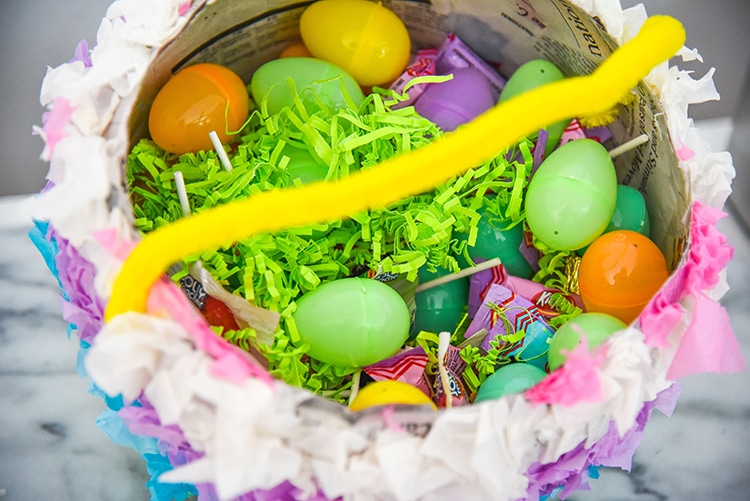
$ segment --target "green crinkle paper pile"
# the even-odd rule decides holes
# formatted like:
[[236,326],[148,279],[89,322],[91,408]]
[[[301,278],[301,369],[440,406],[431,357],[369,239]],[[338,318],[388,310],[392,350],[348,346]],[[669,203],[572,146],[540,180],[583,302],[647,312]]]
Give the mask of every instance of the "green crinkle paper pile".
[[[407,280],[416,281],[418,268],[459,270],[458,258],[473,264],[466,249],[475,242],[479,207],[487,206],[487,212],[514,224],[523,223],[522,196],[532,167],[531,142],[524,140],[514,148],[427,193],[410,197],[390,206],[350,215],[348,219],[257,235],[235,242],[232,246],[189,257],[172,279],[177,280],[186,274],[189,265],[198,261],[228,290],[261,307],[278,312],[282,317],[271,345],[260,343],[253,328],[220,333],[228,340],[248,350],[252,346],[268,358],[270,374],[289,384],[302,387],[337,400],[351,385],[351,376],[357,369],[330,366],[308,358],[292,318],[298,297],[325,282],[375,271],[406,275]],[[184,217],[175,186],[175,171],[183,174],[192,214],[269,190],[292,187],[303,182],[295,176],[294,158],[316,159],[326,180],[336,180],[427,144],[443,134],[433,123],[417,114],[412,107],[392,109],[398,98],[393,92],[375,88],[358,110],[346,109],[335,112],[323,109],[311,114],[299,102],[271,117],[255,110],[232,144],[227,147],[233,170],[225,171],[213,150],[179,156],[165,152],[148,139],[141,140],[129,154],[127,171],[137,228],[146,233]],[[261,214],[249,214],[245,217],[265,217]]]

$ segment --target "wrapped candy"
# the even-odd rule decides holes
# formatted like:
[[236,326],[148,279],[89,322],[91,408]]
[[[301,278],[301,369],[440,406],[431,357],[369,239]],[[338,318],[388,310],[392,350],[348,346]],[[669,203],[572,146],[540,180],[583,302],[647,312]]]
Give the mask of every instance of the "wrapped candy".
[[503,346],[503,351],[521,361],[525,361],[541,368],[546,366],[547,341],[554,332],[544,321],[536,306],[525,298],[517,295],[509,289],[501,285],[493,284],[487,293],[482,304],[468,328],[465,337],[469,337],[484,328],[489,332],[481,345],[485,351],[490,351],[492,341],[498,338]]

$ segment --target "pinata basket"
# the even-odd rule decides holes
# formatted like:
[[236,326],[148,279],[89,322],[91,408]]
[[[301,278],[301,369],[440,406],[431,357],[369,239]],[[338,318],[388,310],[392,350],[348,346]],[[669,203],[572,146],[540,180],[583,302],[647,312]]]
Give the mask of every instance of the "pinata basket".
[[[577,280],[586,253],[554,252],[533,234],[530,199],[520,196],[555,154],[543,149],[551,129],[534,130],[514,102],[524,102],[529,114],[558,107],[546,95],[508,102],[502,125],[489,112],[451,133],[418,115],[414,104],[433,86],[443,85],[439,68],[452,58],[452,76],[466,67],[492,75],[495,92],[522,66],[533,59],[553,63],[567,79],[593,74],[638,35],[648,16],[642,6],[623,11],[617,1],[383,0],[408,30],[412,58],[401,79],[419,81],[369,86],[360,106],[334,111],[298,98],[275,115],[266,97],[251,99],[251,112],[240,130],[225,136],[217,149],[232,155],[229,170],[215,151],[167,153],[153,143],[148,125],[157,94],[181,70],[206,62],[232,69],[248,87],[261,67],[301,41],[300,18],[311,5],[330,3],[343,11],[350,2],[118,0],[111,5],[90,51],[84,42],[70,62],[50,70],[42,83],[41,101],[48,109],[40,129],[50,182],[36,202],[35,228],[30,234],[63,289],[63,317],[75,327],[81,346],[80,367],[109,407],[98,423],[114,442],[137,448],[152,474],[151,499],[546,499],[583,488],[599,466],[626,468],[653,408],[670,414],[679,394],[677,379],[698,372],[731,372],[744,368],[726,313],[718,301],[727,288],[723,275],[733,251],[716,227],[735,172],[728,153],[713,153],[687,117],[688,104],[716,98],[710,72],[701,80],[663,61],[621,97],[606,117],[568,115],[558,150],[580,138],[611,151],[640,137],[640,143],[613,157],[615,182],[642,195],[648,217],[650,239],[663,257],[665,276],[637,312],[597,346],[576,345],[552,368],[551,337],[530,360],[544,376],[522,389],[479,401],[477,389],[502,366],[522,363],[541,324],[550,333],[591,306],[570,298],[584,292]],[[342,279],[387,281],[407,307],[407,327],[396,350],[369,362],[336,362],[348,358],[359,346],[348,342],[352,332],[326,349],[341,357],[331,362],[304,333],[303,310],[316,319],[347,318],[357,303],[347,292],[333,309],[300,298]],[[417,288],[442,267],[453,273],[483,262],[472,254],[482,211],[493,211],[506,225],[523,230],[523,257],[530,268],[525,280],[507,279],[514,274],[509,258],[467,278],[459,316],[448,325],[431,322],[441,313]],[[495,152],[438,182],[413,180],[432,170],[387,179],[381,165],[445,143],[446,164],[486,147]],[[370,384],[413,376],[427,403],[379,400],[360,411],[348,407]],[[292,179],[290,145],[298,146],[324,167],[318,184]],[[496,132],[498,145],[471,143],[471,131]],[[482,328],[505,327],[495,340],[471,344]],[[368,321],[396,323],[394,311],[375,309]],[[371,187],[361,201],[349,190],[348,178]],[[229,318],[207,315],[208,302],[220,303]],[[709,324],[715,350],[707,351],[702,337]],[[503,311],[499,289],[516,301]],[[253,200],[212,219],[203,216]],[[683,47],[678,54],[692,60],[698,54]],[[561,89],[558,102],[576,101]]]

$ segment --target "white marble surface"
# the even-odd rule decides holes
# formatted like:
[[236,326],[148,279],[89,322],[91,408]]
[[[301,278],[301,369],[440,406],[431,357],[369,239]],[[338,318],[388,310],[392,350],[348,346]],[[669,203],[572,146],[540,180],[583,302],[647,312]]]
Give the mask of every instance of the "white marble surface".
[[[105,409],[102,401],[86,392],[88,382],[75,374],[77,342],[66,338],[57,285],[26,235],[31,223],[23,208],[23,197],[0,198],[0,369],[0,501],[53,499],[57,501],[147,500],[145,464],[134,451],[113,445],[95,426],[96,417]],[[631,474],[613,470],[602,471],[602,478],[592,483],[593,491],[574,494],[573,500],[660,501],[750,500],[750,389],[750,372],[740,374],[691,376],[682,381],[683,391],[674,416],[669,419],[656,412],[646,429],[643,441],[635,455]],[[750,241],[729,218],[720,226],[737,250],[727,277],[732,288],[723,299],[747,361],[750,357]],[[719,147],[725,135],[719,134],[716,140]]]

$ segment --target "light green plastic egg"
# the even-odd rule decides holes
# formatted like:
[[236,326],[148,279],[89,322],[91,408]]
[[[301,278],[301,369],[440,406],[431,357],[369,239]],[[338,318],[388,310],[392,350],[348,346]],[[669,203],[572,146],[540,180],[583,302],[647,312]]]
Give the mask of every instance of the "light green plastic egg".
[[[527,62],[522,65],[511,75],[501,93],[499,100],[500,103],[525,92],[547,84],[563,80],[565,77],[561,71],[552,63],[548,61],[540,59],[536,59]],[[562,135],[570,120],[564,120],[550,125],[545,128],[549,135],[545,150],[545,154],[549,156],[560,141]]]
[[292,89],[286,79],[291,79],[298,94],[309,114],[321,109],[316,98],[332,112],[347,108],[351,105],[358,108],[364,100],[364,96],[358,84],[350,74],[336,65],[319,59],[300,57],[289,57],[270,61],[262,65],[254,74],[251,81],[251,91],[254,101],[260,105],[267,96],[268,113],[272,115],[278,113],[284,106],[292,106],[294,101]]
[[565,144],[553,152],[541,165],[530,181],[525,200],[527,222],[533,234],[546,245],[555,250],[577,250],[591,243],[605,230],[614,212],[617,194],[617,178],[613,163],[606,149],[598,142],[588,139],[579,139]]
[[324,164],[312,155],[308,150],[287,144],[283,150],[283,154],[290,159],[286,167],[286,171],[289,177],[293,181],[297,178],[303,185],[324,180],[328,172],[328,166]]
[[562,365],[568,357],[562,351],[573,351],[581,341],[581,332],[586,336],[588,349],[594,348],[602,343],[615,332],[627,328],[626,324],[617,318],[608,314],[596,312],[583,313],[562,325],[555,333],[551,339],[548,354],[548,363],[550,370],[554,370]]
[[389,357],[396,353],[408,337],[410,325],[410,312],[405,302],[397,292],[387,285],[372,279],[362,278],[347,278],[326,283],[301,297],[297,302],[297,308],[292,316],[301,338],[309,342],[309,356],[323,362],[342,367],[363,367]]

